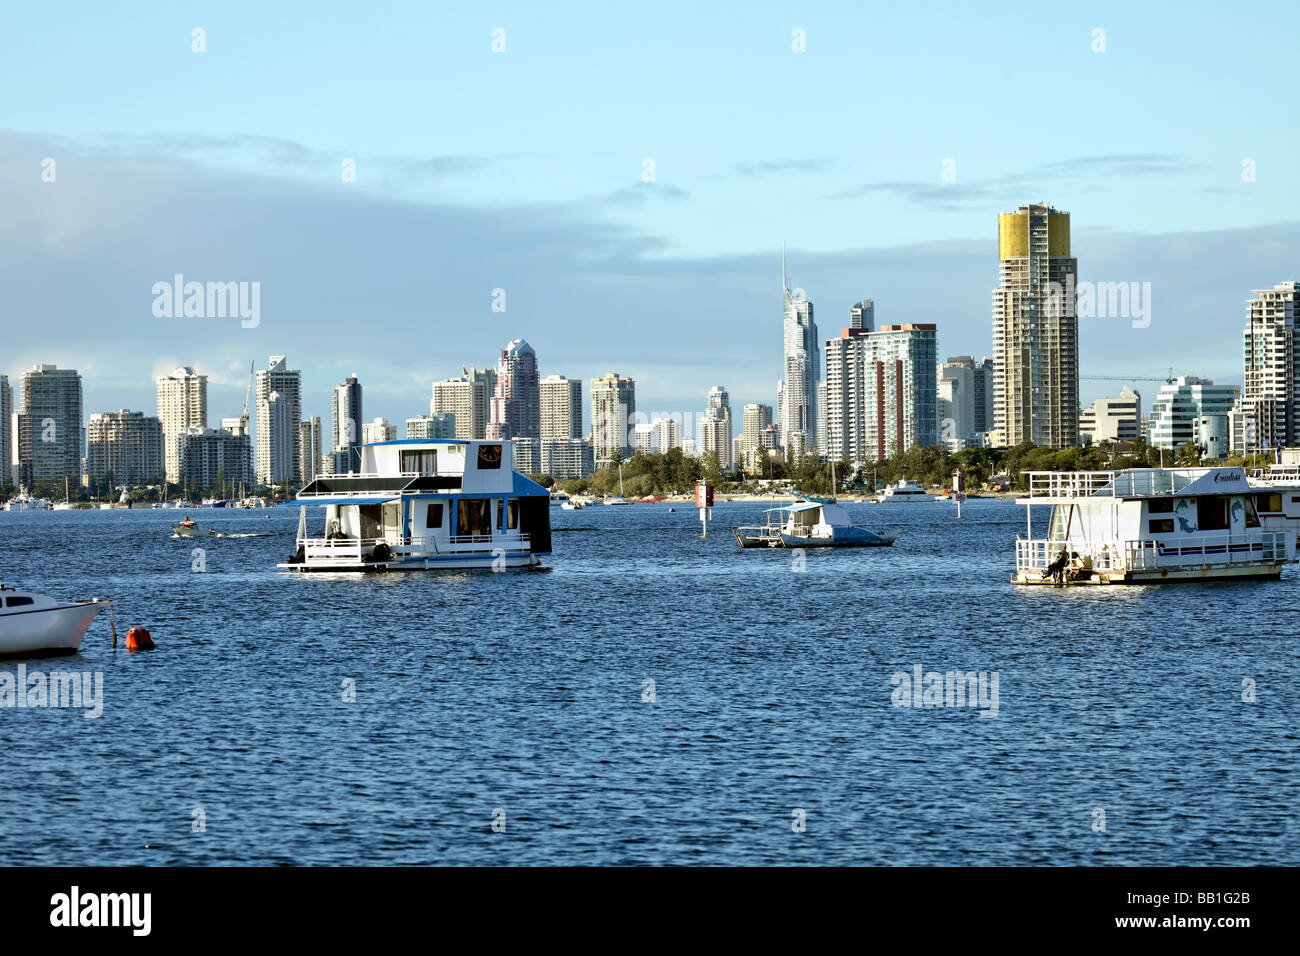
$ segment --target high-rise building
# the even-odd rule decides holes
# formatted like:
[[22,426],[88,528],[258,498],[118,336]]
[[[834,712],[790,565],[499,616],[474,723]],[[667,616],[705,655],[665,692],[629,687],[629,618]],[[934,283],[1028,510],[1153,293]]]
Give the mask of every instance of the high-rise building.
[[190,427],[207,428],[207,376],[196,373],[192,367],[177,367],[172,373],[156,379],[157,405],[157,416],[163,431],[166,477],[167,482],[176,484],[183,481],[181,466],[181,440]]
[[648,455],[654,452],[654,425],[647,424],[635,424],[633,428],[632,445],[634,454]]
[[361,444],[369,444],[396,440],[396,426],[390,423],[384,418],[375,418],[372,422],[363,423],[362,430]]
[[445,412],[434,415],[422,416],[406,419],[406,439],[435,440],[448,440],[457,438],[454,413]]
[[285,355],[272,355],[267,369],[256,372],[257,455],[256,479],[261,485],[274,486],[285,482],[302,483],[298,471],[300,451],[301,391],[301,371],[289,369]]
[[821,365],[817,330],[814,318],[813,303],[801,295],[797,296],[787,286],[784,247],[782,253],[782,288],[784,304],[784,374],[780,391],[780,423],[783,443],[787,456],[813,451],[818,448],[818,384]]
[[363,404],[363,390],[355,373],[333,388],[331,395],[331,452],[334,457],[334,473],[341,474],[360,471],[360,447],[364,440],[362,434]]
[[86,475],[91,488],[134,487],[157,484],[163,480],[165,469],[164,431],[159,418],[145,416],[142,412],[124,410],[91,414],[87,427]]
[[992,360],[987,358],[977,363],[972,356],[955,356],[937,366],[939,440],[953,452],[971,447],[980,447],[986,444],[992,413]]
[[14,454],[14,431],[13,392],[7,376],[0,374],[0,489],[10,485],[12,481],[12,466]]
[[701,425],[701,447],[705,453],[712,451],[717,454],[720,465],[723,469],[730,469],[733,463],[732,454],[732,420],[728,393],[723,386],[713,386],[708,393],[706,414]]
[[496,390],[491,402],[490,419],[487,428],[487,438],[491,439],[540,438],[540,413],[541,409],[536,355],[531,346],[523,339],[514,339],[501,351],[497,369]]
[[[1215,386],[1212,381],[1193,376],[1181,376],[1174,382],[1162,386],[1153,405],[1146,438],[1151,446],[1173,450],[1188,442],[1196,442],[1199,433],[1214,433],[1221,429],[1225,434],[1229,427],[1229,417],[1239,402],[1240,394],[1236,386]],[[1201,422],[1212,417],[1222,418],[1222,423]]]
[[47,479],[62,487],[65,478],[79,485],[84,438],[82,420],[82,381],[78,371],[41,363],[24,373],[22,380],[23,407],[18,417],[18,483],[32,488],[43,479]]
[[669,418],[655,419],[652,424],[655,431],[655,443],[659,453],[664,454],[673,449],[680,449],[682,445],[682,424],[679,419]]
[[612,461],[616,449],[625,458],[632,454],[630,429],[629,425],[635,413],[635,383],[631,378],[621,377],[614,371],[601,378],[593,378],[590,382],[591,406],[591,441],[596,467],[602,467]]
[[994,382],[994,435],[990,443],[1007,447],[1024,442],[1057,450],[1078,445],[1078,324],[1076,303],[1077,260],[1070,256],[1070,216],[1044,204],[1031,204],[999,216],[1000,285],[993,293]]
[[[236,435],[225,429],[207,429],[192,426],[182,438],[182,467],[186,482],[190,487],[204,489],[224,487],[237,489],[252,483],[250,436],[244,434]],[[275,419],[287,413],[291,407],[289,401],[274,391],[268,400],[269,418]],[[258,428],[260,435],[264,419],[259,411]]]
[[874,304],[872,299],[864,299],[851,307],[849,328],[870,331],[875,331],[874,316]]
[[582,417],[582,385],[580,379],[569,379],[560,375],[550,375],[539,382],[540,417],[540,435],[543,440],[562,438],[581,438],[584,434]]
[[550,438],[541,440],[541,473],[548,474],[557,479],[587,478],[595,470],[591,444],[584,439],[578,438]]
[[[322,454],[322,423],[319,416],[312,416],[299,422],[299,480],[303,486],[314,480],[319,471]],[[230,419],[222,419],[223,429],[228,430],[233,435],[238,435],[238,431],[230,430],[227,425]]]
[[734,461],[737,466],[750,470],[756,468],[757,452],[761,448],[762,432],[773,423],[773,410],[770,405],[751,403],[744,405],[742,413],[742,431],[733,442],[733,446],[736,450]]
[[833,460],[847,460],[858,463],[881,460],[919,445],[928,446],[938,443],[937,396],[933,371],[936,366],[936,326],[932,324],[884,325],[877,331],[842,329],[840,338],[826,341],[827,387],[826,455]]
[[1244,385],[1241,404],[1254,437],[1247,445],[1250,453],[1300,444],[1300,343],[1296,339],[1300,316],[1300,282],[1286,281],[1265,290],[1253,290],[1256,297],[1248,301],[1248,322],[1244,334]]
[[430,410],[431,416],[446,413],[454,415],[457,439],[472,440],[485,438],[489,405],[497,378],[495,370],[462,369],[462,376],[433,383]]
[[1141,426],[1141,395],[1129,386],[1125,386],[1119,397],[1098,398],[1087,408],[1080,413],[1079,424],[1079,441],[1097,444],[1105,442],[1132,441],[1139,437]]
[[220,419],[220,429],[225,431],[234,436],[249,436],[248,423],[247,419],[241,415],[234,417],[224,417]]

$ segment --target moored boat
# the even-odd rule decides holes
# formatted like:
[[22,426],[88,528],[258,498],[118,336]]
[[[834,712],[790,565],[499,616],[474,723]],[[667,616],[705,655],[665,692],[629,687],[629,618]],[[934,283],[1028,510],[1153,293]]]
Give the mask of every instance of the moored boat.
[[[1029,496],[1017,500],[1027,508],[1027,536],[1016,541],[1016,570],[1011,583],[1028,585],[1163,583],[1177,581],[1279,577],[1284,564],[1295,559],[1296,532],[1265,527],[1256,508],[1256,492],[1240,467],[1135,469],[1113,472],[1028,472]],[[1047,537],[1034,538],[1034,506],[1051,506]]]
[[96,615],[109,606],[109,601],[60,601],[45,595],[0,586],[0,657],[31,656],[74,653],[78,649],[88,628]]
[[819,547],[875,547],[893,545],[895,535],[873,531],[852,525],[846,509],[839,505],[808,501],[802,501],[785,506],[770,509],[766,512],[767,522],[761,526],[743,526],[732,530],[741,548],[775,547],[796,548]]
[[887,486],[883,492],[872,499],[875,503],[891,503],[930,502],[934,500],[934,496],[918,485],[906,479],[902,479],[895,484]]

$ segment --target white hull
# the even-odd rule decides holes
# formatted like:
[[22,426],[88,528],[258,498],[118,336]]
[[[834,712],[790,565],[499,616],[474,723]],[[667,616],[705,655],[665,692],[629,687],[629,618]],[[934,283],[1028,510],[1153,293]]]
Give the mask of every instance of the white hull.
[[215,531],[208,529],[204,529],[198,526],[188,527],[175,524],[170,526],[178,537],[194,538],[207,537],[215,535]]
[[38,608],[28,611],[11,611],[0,616],[0,656],[30,655],[40,653],[72,653],[78,649],[88,628],[96,615],[109,606],[107,602],[81,602],[48,608]]
[[[1158,570],[1121,572],[1101,572],[1082,580],[1069,580],[1068,586],[1089,585],[1136,585],[1223,580],[1273,579],[1280,577],[1283,565],[1259,563],[1246,565],[1194,568],[1174,568]],[[1012,584],[1032,586],[1056,586],[1051,576],[1043,577],[1039,572],[1021,572],[1011,579]]]
[[526,552],[514,552],[496,556],[486,552],[482,554],[443,555],[420,555],[396,556],[392,561],[359,563],[352,561],[339,561],[335,562],[315,560],[310,563],[281,563],[277,565],[278,569],[305,572],[366,573],[396,571],[457,570],[495,570],[509,568],[529,568],[539,566],[541,562],[536,556]]

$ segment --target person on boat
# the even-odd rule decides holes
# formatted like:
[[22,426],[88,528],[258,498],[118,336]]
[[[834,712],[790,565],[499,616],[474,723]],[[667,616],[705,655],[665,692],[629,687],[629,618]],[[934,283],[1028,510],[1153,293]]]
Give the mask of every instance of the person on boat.
[[1070,560],[1070,551],[1063,546],[1054,559],[1043,572],[1043,577],[1051,576],[1057,586],[1063,584],[1065,570]]
[[184,527],[192,527],[196,524],[186,515],[180,525]]

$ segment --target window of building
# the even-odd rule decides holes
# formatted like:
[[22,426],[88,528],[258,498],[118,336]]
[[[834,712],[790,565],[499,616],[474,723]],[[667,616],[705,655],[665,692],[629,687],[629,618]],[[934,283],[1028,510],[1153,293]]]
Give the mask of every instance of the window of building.
[[443,503],[434,503],[427,506],[426,523],[426,528],[441,528],[443,520]]

